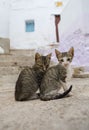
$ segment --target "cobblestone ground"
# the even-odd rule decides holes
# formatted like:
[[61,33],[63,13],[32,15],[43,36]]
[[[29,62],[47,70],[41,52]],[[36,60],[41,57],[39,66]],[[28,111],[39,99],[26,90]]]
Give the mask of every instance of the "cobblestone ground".
[[[29,65],[32,65],[34,60],[34,50],[33,52],[28,50],[29,51],[12,51],[11,50],[10,55],[0,55],[0,130],[89,130],[89,78],[74,78],[72,79],[73,89],[71,94],[72,96],[67,98],[56,100],[44,102],[44,101],[37,100],[22,102],[16,102],[14,99],[14,90],[16,81],[19,73],[22,67]],[[79,31],[75,33],[75,36],[81,33]],[[55,61],[55,57],[53,57],[53,61]],[[77,55],[77,51],[78,49],[75,48]],[[81,56],[84,56],[81,52]],[[74,41],[72,40],[74,44],[75,42]],[[77,47],[77,44],[74,45]],[[47,48],[48,49],[44,51],[46,51],[49,49]],[[75,56],[79,59],[76,55]]]
[[51,101],[46,101],[48,102],[38,100],[22,102],[16,102],[14,99],[14,88],[17,77],[17,75],[6,75],[0,77],[0,130],[89,130],[89,80],[88,78],[78,79],[80,78],[74,79],[72,79],[73,83],[73,89],[71,95],[72,96],[67,98]]
[[72,96],[67,98],[56,100],[50,101],[46,101],[48,102],[38,100],[22,102],[16,102],[14,99],[14,89],[15,83],[17,79],[18,74],[4,74],[0,76],[0,130],[89,130],[89,78],[74,78],[72,79],[73,85]]

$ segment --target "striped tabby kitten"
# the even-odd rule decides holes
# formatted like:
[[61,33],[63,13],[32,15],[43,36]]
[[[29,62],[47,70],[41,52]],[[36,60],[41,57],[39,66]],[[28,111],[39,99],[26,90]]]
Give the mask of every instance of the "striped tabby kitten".
[[[46,100],[44,101],[50,100],[62,98],[69,94],[70,90],[71,92],[72,87],[71,85],[69,89],[67,89],[67,85],[66,83],[69,77],[71,77],[71,74],[69,70],[70,70],[70,64],[72,61],[74,54],[74,49],[73,47],[67,52],[62,52],[62,53],[57,50],[55,50],[56,55],[59,62],[59,64],[48,69],[41,83],[40,88],[40,96],[41,100]],[[64,88],[64,93],[60,94],[58,92],[62,86],[63,90]]]
[[66,69],[67,73],[66,77],[67,75],[66,80],[66,84],[64,88],[64,90],[67,90],[67,85],[68,87],[70,83],[71,85],[71,78],[73,74],[72,68],[71,67],[71,63],[73,59],[74,55],[74,49],[75,48],[71,47],[68,52],[61,52],[55,49],[56,56],[60,64]]
[[[73,47],[67,52],[62,52],[62,53],[57,50],[55,50],[56,55],[59,62],[59,64],[48,69],[41,83],[40,90],[40,96],[41,100],[46,100],[44,101],[51,100],[62,98],[69,94],[70,90],[71,92],[72,86],[69,87],[71,88],[67,89],[67,85],[66,82],[69,75],[68,75],[70,71],[69,72],[70,66],[70,62],[71,64],[74,54],[74,49]],[[62,86],[63,90],[64,88],[64,93],[60,94],[58,92]]]
[[66,77],[66,73],[67,75],[66,70],[62,65],[58,64],[58,65],[50,67],[47,71],[46,74],[45,74],[40,86],[40,99],[45,101],[57,99],[65,97],[70,91],[71,91],[72,87],[71,85],[70,88],[64,92],[65,93],[59,94],[58,92],[62,86],[64,89],[64,87],[66,84],[65,85]]
[[51,54],[50,54],[46,56],[42,56],[38,53],[36,53],[35,56],[35,64],[32,68],[28,67],[21,71],[21,72],[16,83],[15,92],[15,100],[18,101],[24,101],[28,100],[37,99],[39,97],[37,93],[36,92],[38,89],[41,83],[41,81],[45,73],[49,66],[51,57]]

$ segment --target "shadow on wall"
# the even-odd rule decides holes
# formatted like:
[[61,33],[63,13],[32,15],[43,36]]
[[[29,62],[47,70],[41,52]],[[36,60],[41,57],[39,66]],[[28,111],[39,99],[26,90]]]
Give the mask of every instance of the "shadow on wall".
[[9,54],[10,50],[10,40],[7,38],[0,38],[0,54]]

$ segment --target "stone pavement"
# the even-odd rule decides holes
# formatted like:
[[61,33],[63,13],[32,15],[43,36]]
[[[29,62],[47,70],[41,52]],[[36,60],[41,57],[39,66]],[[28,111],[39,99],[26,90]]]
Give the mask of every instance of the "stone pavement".
[[22,102],[16,102],[14,99],[14,90],[16,81],[19,73],[22,68],[20,68],[28,65],[32,65],[34,61],[34,51],[29,51],[25,53],[24,51],[11,51],[10,55],[0,55],[0,130],[89,130],[89,78],[72,78],[73,89],[71,95],[71,97],[69,97],[62,99],[50,101],[46,101],[48,102],[38,100]]

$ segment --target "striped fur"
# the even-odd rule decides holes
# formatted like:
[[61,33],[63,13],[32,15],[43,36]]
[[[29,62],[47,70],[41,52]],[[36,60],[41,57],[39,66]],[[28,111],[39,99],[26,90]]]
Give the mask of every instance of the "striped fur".
[[42,56],[38,53],[36,53],[35,56],[35,64],[32,68],[28,67],[21,71],[21,72],[17,80],[15,88],[15,100],[18,101],[25,101],[29,100],[36,99],[39,97],[37,93],[36,95],[36,92],[38,89],[41,83],[41,81],[43,77],[49,66],[51,57],[51,54],[50,54],[46,56]]
[[[40,96],[41,100],[46,100],[44,101],[51,100],[62,98],[69,94],[70,90],[71,92],[72,87],[71,85],[69,89],[67,89],[66,79],[67,80],[69,72],[68,72],[70,67],[69,66],[72,61],[74,54],[74,49],[72,46],[68,52],[61,52],[56,49],[55,50],[56,56],[59,62],[59,64],[50,68],[46,73],[42,81],[40,88]],[[63,90],[64,88],[64,93],[60,94],[58,92],[62,86]]]
[[59,99],[64,97],[71,91],[72,87],[71,85],[70,88],[64,92],[65,93],[59,94],[58,92],[62,86],[64,88],[66,84],[65,85],[66,73],[66,69],[61,65],[59,64],[55,66],[49,68],[44,76],[44,77],[41,83],[40,90],[40,96],[41,100],[47,101],[50,100]]

